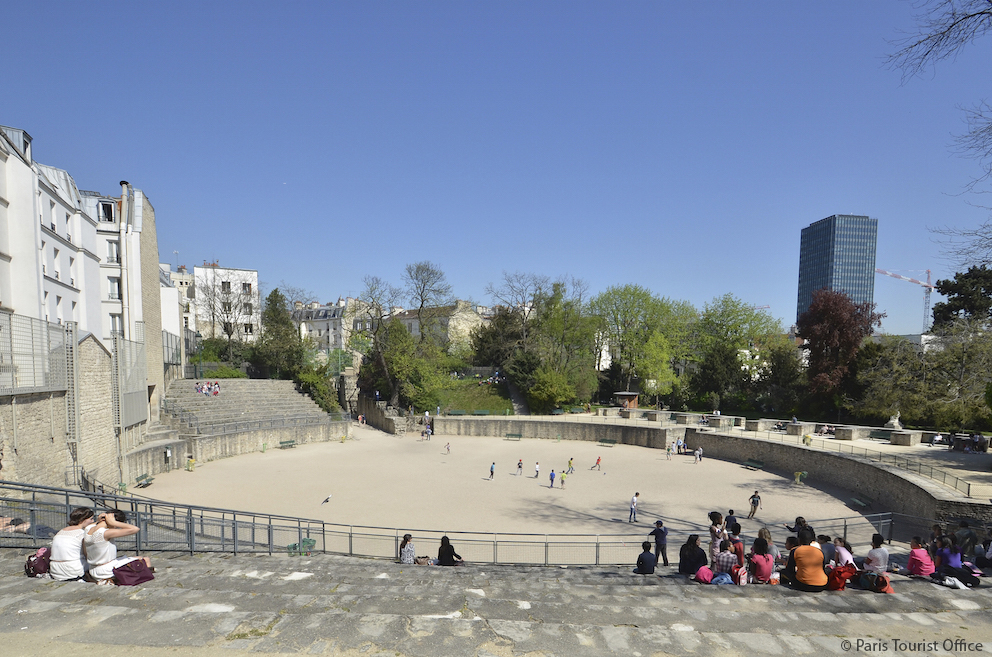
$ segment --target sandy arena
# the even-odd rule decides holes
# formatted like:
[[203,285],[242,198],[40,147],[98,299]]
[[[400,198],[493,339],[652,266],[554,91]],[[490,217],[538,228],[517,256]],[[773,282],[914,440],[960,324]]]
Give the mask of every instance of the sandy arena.
[[[738,464],[706,458],[696,466],[691,456],[674,455],[669,462],[664,451],[624,445],[606,448],[588,442],[536,440],[508,441],[496,438],[439,435],[426,442],[416,434],[398,437],[366,427],[352,426],[354,441],[312,444],[251,454],[198,465],[196,472],[175,471],[157,476],[153,487],[143,492],[158,499],[181,503],[301,517],[342,524],[394,528],[406,531],[426,530],[550,534],[646,534],[660,518],[671,529],[670,544],[680,545],[688,533],[706,533],[708,511],[735,509],[746,535],[753,536],[762,525],[769,525],[778,544],[789,534],[782,525],[801,515],[811,520],[854,516],[843,491],[816,481],[797,487],[792,480],[763,471],[751,471]],[[570,457],[574,458],[575,473],[567,477],[564,491],[557,477],[554,490],[548,488],[550,471],[562,472]],[[754,520],[747,521],[749,496],[759,489],[763,506]],[[630,497],[640,491],[636,526],[628,523]],[[590,470],[598,456],[603,458],[602,471]],[[524,462],[522,477],[515,474],[518,458]],[[496,461],[495,478],[489,481],[489,468]],[[540,463],[541,475],[535,479],[535,461]],[[443,448],[451,442],[450,456]],[[320,503],[330,493],[330,503]]]

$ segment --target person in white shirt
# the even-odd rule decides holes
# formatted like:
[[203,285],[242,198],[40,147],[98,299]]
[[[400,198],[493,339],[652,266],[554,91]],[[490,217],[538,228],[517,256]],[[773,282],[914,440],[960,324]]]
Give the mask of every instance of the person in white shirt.
[[876,533],[872,537],[872,548],[864,560],[863,565],[863,569],[873,571],[877,573],[886,573],[888,566],[889,553],[886,548],[882,547],[885,538],[881,535]]
[[52,578],[61,581],[80,580],[86,575],[88,566],[83,551],[83,544],[87,526],[93,524],[93,512],[90,508],[78,507],[71,512],[69,518],[69,525],[57,533],[53,538],[50,560],[49,573]]
[[108,584],[113,583],[113,570],[137,559],[143,559],[150,569],[151,563],[149,557],[117,557],[117,546],[113,543],[113,539],[133,535],[140,531],[139,527],[127,523],[125,513],[118,509],[99,515],[98,521],[85,532],[84,547],[89,568],[89,577],[99,584]]

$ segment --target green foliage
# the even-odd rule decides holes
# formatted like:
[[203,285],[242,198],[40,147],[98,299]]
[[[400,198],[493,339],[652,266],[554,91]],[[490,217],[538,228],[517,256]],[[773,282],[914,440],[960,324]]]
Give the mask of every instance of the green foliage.
[[310,396],[324,411],[329,413],[342,411],[336,396],[336,390],[332,384],[329,372],[325,369],[300,371],[294,379],[300,391]]
[[241,342],[232,342],[225,338],[204,338],[201,342],[201,348],[195,357],[197,361],[208,362],[221,362],[240,363],[250,355],[251,346]]
[[672,365],[672,354],[668,339],[659,331],[655,331],[650,337],[644,348],[644,356],[639,369],[643,378],[642,387],[643,391],[656,397],[669,394],[672,390],[676,377]]
[[224,365],[216,369],[203,372],[200,378],[207,380],[227,379],[248,378],[248,375],[239,369]]
[[268,378],[295,378],[296,374],[305,366],[307,351],[292,320],[286,299],[277,287],[266,298],[261,320],[263,332],[261,338],[255,346],[253,364]]
[[712,396],[715,395],[725,402],[725,407],[729,410],[740,410],[747,383],[739,354],[739,350],[729,343],[714,343],[700,363],[698,370],[691,380],[692,389],[698,400],[697,404],[705,408],[713,407]]
[[518,311],[512,311],[500,305],[490,322],[482,324],[473,329],[471,336],[474,364],[481,366],[490,366],[503,369],[513,357],[522,343],[521,322]]
[[548,291],[541,294],[535,299],[536,315],[532,328],[532,348],[546,372],[553,372],[565,382],[572,395],[569,399],[588,401],[596,389],[598,381],[595,369],[595,337],[601,321],[590,315],[582,297],[585,287],[581,281],[572,280],[555,282]]
[[564,403],[575,399],[575,389],[570,384],[566,375],[541,366],[535,373],[533,386],[527,391],[528,403],[532,412],[539,413],[547,413]]
[[953,280],[938,280],[935,285],[936,290],[948,298],[945,302],[935,304],[933,308],[934,330],[938,330],[959,318],[966,318],[987,321],[992,317],[992,271],[983,265],[970,267],[965,273],[959,272],[955,274]]
[[765,367],[761,368],[754,389],[756,404],[783,417],[794,414],[797,408],[804,389],[804,376],[798,349],[785,338],[770,343],[763,352]]
[[784,332],[780,323],[765,310],[756,309],[731,294],[726,294],[705,305],[699,321],[700,349],[705,352],[712,348],[717,343],[728,345],[737,350],[758,347],[773,336],[779,336]]

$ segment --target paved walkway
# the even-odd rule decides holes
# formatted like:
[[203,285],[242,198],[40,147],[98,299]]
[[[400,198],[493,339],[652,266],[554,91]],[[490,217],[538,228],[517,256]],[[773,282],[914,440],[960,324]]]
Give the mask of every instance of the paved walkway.
[[[735,509],[747,536],[754,536],[762,525],[770,526],[779,545],[788,533],[781,525],[801,515],[809,519],[848,517],[857,515],[844,504],[845,492],[820,481],[797,487],[790,478],[744,468],[738,464],[706,458],[696,466],[691,456],[674,456],[670,462],[663,451],[622,445],[607,449],[590,442],[525,439],[518,442],[486,437],[436,436],[426,442],[413,433],[400,438],[369,428],[354,428],[349,442],[318,443],[219,460],[199,466],[194,473],[179,471],[159,475],[144,494],[167,501],[298,516],[336,523],[418,530],[551,534],[646,535],[660,517],[670,529],[672,545],[681,544],[689,533],[706,533],[708,511]],[[575,470],[561,490],[559,477],[549,490],[549,472],[564,470],[570,457],[574,458]],[[749,496],[759,489],[764,505],[753,521],[746,521]],[[629,523],[629,502],[635,492],[640,492],[637,525]],[[523,475],[516,476],[517,459],[523,459]],[[590,470],[598,457],[602,457],[602,470]],[[488,480],[491,463],[496,463],[494,480]],[[535,462],[541,462],[541,475],[535,479]],[[451,442],[450,456],[443,446]],[[320,504],[331,493],[330,503]]]

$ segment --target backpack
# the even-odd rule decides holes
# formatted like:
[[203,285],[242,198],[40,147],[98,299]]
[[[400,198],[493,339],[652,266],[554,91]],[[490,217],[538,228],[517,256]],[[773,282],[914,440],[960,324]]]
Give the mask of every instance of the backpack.
[[858,581],[859,585],[864,589],[871,591],[882,593],[893,593],[894,591],[890,585],[888,577],[882,574],[871,571],[864,571],[860,573]]
[[747,567],[734,566],[731,572],[731,576],[734,583],[738,585],[747,585],[750,580],[750,576]]
[[844,590],[849,579],[857,575],[857,569],[853,566],[849,564],[844,566],[836,567],[828,573],[827,590]]
[[712,570],[707,566],[701,566],[697,571],[695,577],[697,582],[707,584],[712,582],[713,576]]
[[43,547],[38,549],[36,553],[28,556],[24,566],[24,572],[27,577],[36,577],[48,574],[50,564],[51,550],[47,547]]

